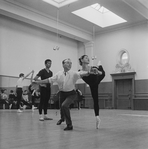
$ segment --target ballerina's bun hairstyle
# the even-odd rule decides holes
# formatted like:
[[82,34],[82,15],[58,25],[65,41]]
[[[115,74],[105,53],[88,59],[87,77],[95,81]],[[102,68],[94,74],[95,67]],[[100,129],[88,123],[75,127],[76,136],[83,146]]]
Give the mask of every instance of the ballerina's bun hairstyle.
[[79,59],[79,63],[82,67],[82,61],[81,60],[86,56],[88,55],[82,55]]

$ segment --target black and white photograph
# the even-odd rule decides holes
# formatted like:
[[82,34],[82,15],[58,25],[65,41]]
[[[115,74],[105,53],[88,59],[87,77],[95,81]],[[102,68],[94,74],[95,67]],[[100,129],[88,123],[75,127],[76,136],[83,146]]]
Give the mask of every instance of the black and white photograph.
[[148,0],[0,0],[0,149],[148,149]]

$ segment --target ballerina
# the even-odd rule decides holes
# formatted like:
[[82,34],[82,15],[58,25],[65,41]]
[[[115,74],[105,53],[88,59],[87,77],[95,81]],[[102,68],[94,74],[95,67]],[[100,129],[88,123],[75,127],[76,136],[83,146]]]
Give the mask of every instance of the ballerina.
[[101,64],[99,62],[96,68],[96,66],[91,66],[89,65],[90,61],[88,56],[86,55],[84,55],[79,58],[79,62],[82,67],[82,70],[85,71],[91,72],[90,75],[86,76],[84,76],[81,78],[85,81],[84,82],[88,84],[90,88],[92,97],[93,98],[94,106],[94,111],[96,118],[96,128],[98,129],[100,125],[101,119],[100,121],[99,112],[99,105],[98,92],[98,88],[100,83],[105,76],[105,72]]

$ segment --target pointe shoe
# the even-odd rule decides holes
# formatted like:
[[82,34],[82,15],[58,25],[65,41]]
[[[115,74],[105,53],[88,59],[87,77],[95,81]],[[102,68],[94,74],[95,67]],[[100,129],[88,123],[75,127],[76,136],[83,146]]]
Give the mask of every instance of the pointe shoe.
[[96,117],[96,129],[100,129],[99,128],[101,121],[99,117]]

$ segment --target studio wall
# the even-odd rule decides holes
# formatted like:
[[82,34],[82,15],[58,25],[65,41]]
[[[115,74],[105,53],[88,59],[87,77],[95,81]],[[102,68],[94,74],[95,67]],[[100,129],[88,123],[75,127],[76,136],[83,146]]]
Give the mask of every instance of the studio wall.
[[101,60],[104,67],[106,71],[106,76],[104,80],[105,81],[111,81],[111,76],[109,74],[114,73],[116,64],[117,64],[117,57],[120,50],[124,49],[128,51],[129,52],[130,60],[129,62],[132,68],[135,70],[136,74],[135,79],[137,80],[144,79],[148,79],[148,58],[147,60],[148,54],[148,23],[146,22],[141,22],[141,24],[136,24],[127,28],[119,29],[104,33],[105,34],[98,34],[96,37],[94,52],[94,56],[95,55]]
[[[35,75],[40,69],[44,68],[44,63],[45,59],[51,59],[52,63],[51,70],[55,73],[62,69],[62,60],[66,58],[71,58],[72,62],[73,62],[73,66],[72,66],[74,70],[77,70],[77,60],[78,56],[77,41],[63,36],[58,35],[58,44],[57,41],[57,35],[51,32],[33,26],[1,15],[0,20],[0,75],[13,76],[17,77],[22,71],[25,74],[29,73],[32,69],[35,70]],[[57,45],[61,48],[60,49],[56,51],[52,48]]]

